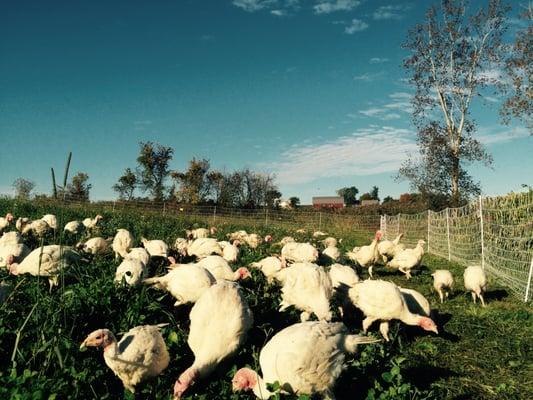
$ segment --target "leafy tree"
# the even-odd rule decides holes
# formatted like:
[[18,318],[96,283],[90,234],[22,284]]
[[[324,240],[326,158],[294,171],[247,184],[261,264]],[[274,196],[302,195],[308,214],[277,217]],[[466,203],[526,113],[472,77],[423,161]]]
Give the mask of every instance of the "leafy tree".
[[219,204],[228,207],[240,207],[253,208],[263,206],[272,206],[275,199],[281,196],[276,184],[275,184],[273,175],[255,172],[248,169],[244,169],[235,171],[231,173],[225,173],[220,180]]
[[289,198],[289,203],[292,208],[296,208],[300,205],[300,201],[299,197],[294,196]]
[[530,2],[526,8],[520,14],[520,19],[526,22],[526,27],[518,31],[508,59],[506,60],[505,67],[507,73],[511,80],[512,94],[502,105],[501,112],[504,122],[509,123],[511,117],[515,117],[523,120],[529,129],[531,134],[533,134],[533,89],[530,83],[533,73],[533,4]]
[[198,160],[194,158],[189,161],[189,165],[187,171],[183,173],[175,172],[171,173],[172,178],[176,180],[179,184],[179,189],[176,195],[178,201],[191,204],[198,204],[206,201],[211,189],[211,182],[208,178],[208,173],[210,166],[209,161],[205,159]]
[[165,181],[170,174],[169,163],[173,156],[174,150],[170,147],[163,146],[160,144],[149,141],[147,142],[140,142],[140,153],[137,159],[139,166],[137,172],[142,189],[149,192],[154,201],[162,201],[166,190]]
[[66,192],[68,198],[80,201],[89,201],[89,193],[92,185],[88,183],[89,177],[87,173],[83,172],[79,172],[72,177],[71,183],[67,185]]
[[370,194],[372,199],[380,201],[379,200],[379,188],[377,186],[373,186],[371,191]]
[[[495,83],[494,77],[486,73],[487,69],[501,61],[503,57],[502,37],[505,31],[505,15],[509,8],[499,0],[489,0],[488,5],[471,14],[467,13],[466,2],[462,0],[442,0],[440,7],[433,6],[428,9],[424,22],[415,26],[409,33],[404,46],[412,54],[404,60],[404,65],[410,76],[409,81],[417,88],[412,101],[413,109],[412,118],[418,132],[419,157],[413,156],[400,169],[399,176],[410,180],[413,187],[421,191],[420,184],[424,177],[438,175],[439,188],[426,185],[429,193],[434,194],[446,187],[445,194],[454,205],[478,190],[464,167],[465,163],[480,161],[490,164],[491,159],[474,136],[476,126],[470,115],[471,102],[483,89]],[[446,163],[441,166],[434,164],[437,159]],[[435,146],[438,141],[442,146]]]
[[117,184],[113,185],[113,190],[119,194],[119,198],[123,200],[131,200],[135,189],[137,184],[137,177],[133,171],[129,168],[126,168],[123,175],[119,179]]
[[394,201],[394,198],[390,196],[386,196],[383,200],[383,204],[388,203]]
[[13,182],[12,186],[15,190],[15,197],[21,199],[26,199],[26,200],[30,198],[31,192],[35,187],[35,183],[32,181],[28,180],[24,178],[18,178]]
[[352,187],[344,187],[338,190],[337,191],[338,196],[344,197],[343,198],[346,205],[351,205],[356,204],[357,200],[357,195],[360,191],[354,186],[350,186]]

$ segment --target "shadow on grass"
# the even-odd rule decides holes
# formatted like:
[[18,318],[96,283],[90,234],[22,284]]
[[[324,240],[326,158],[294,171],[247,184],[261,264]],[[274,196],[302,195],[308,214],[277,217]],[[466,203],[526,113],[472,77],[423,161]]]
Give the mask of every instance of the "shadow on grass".
[[499,300],[497,301],[503,300],[503,299],[508,297],[508,295],[509,295],[507,291],[503,289],[499,289],[495,290],[489,291],[484,294],[484,299],[487,300]]
[[439,333],[439,337],[452,342],[460,342],[460,336],[454,334],[447,331],[445,326],[453,317],[453,315],[449,313],[440,313],[436,310],[432,310],[432,316],[438,327]]
[[430,388],[431,384],[435,382],[440,379],[454,377],[458,376],[458,374],[447,368],[438,367],[436,366],[422,365],[417,367],[407,368],[402,372],[407,380],[415,385],[417,388],[426,390]]

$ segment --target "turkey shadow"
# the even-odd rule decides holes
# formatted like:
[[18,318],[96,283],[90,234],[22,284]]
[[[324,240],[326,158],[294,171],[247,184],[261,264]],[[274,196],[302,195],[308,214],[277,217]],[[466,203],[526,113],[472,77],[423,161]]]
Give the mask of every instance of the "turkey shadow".
[[503,299],[508,297],[508,295],[509,295],[507,291],[503,289],[498,289],[496,290],[488,291],[483,294],[485,300],[497,300],[499,301]]
[[445,326],[454,316],[450,313],[440,313],[436,310],[432,310],[432,317],[437,325],[439,332],[439,337],[452,342],[459,342],[461,338],[459,336],[447,331],[446,330]]
[[457,373],[449,369],[435,366],[426,365],[416,366],[416,367],[407,368],[401,373],[405,376],[406,380],[413,384],[420,389],[426,390],[430,388],[431,384],[442,378],[447,378],[459,376]]

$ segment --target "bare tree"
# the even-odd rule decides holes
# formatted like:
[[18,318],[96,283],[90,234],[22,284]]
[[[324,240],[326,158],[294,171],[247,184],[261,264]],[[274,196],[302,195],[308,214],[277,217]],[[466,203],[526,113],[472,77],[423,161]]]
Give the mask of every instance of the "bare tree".
[[134,172],[130,168],[126,168],[123,175],[119,178],[117,183],[111,188],[119,194],[119,198],[123,200],[131,200],[133,196],[134,191],[137,185],[137,178]]
[[12,186],[15,190],[15,197],[21,199],[26,199],[26,200],[30,198],[31,192],[35,187],[35,183],[32,181],[28,180],[24,178],[18,178],[13,182]]
[[[502,62],[504,49],[502,38],[506,28],[504,23],[509,7],[498,0],[490,0],[485,8],[481,8],[476,12],[469,14],[466,5],[467,1],[457,0],[442,0],[440,7],[433,6],[427,11],[425,21],[409,31],[404,47],[412,52],[404,61],[404,66],[410,75],[410,82],[417,88],[412,100],[413,108],[413,121],[418,130],[418,142],[421,152],[420,157],[413,157],[407,161],[399,172],[400,176],[411,180],[412,176],[404,172],[408,170],[413,173],[419,170],[421,175],[432,175],[437,167],[432,161],[438,158],[447,163],[438,173],[443,173],[449,181],[449,193],[452,204],[457,204],[470,193],[464,192],[465,186],[461,187],[461,180],[466,181],[467,173],[463,166],[464,162],[484,161],[490,165],[491,159],[474,137],[475,125],[470,115],[470,110],[473,99],[485,88],[494,83],[494,77],[486,71]],[[442,140],[446,147],[438,150],[445,153],[433,157],[431,153],[437,147],[426,145]]]
[[140,183],[143,190],[150,192],[152,198],[156,201],[163,201],[166,189],[165,184],[165,179],[170,175],[169,162],[173,156],[174,150],[170,147],[163,146],[149,141],[140,143],[140,153],[137,159],[139,166],[137,173],[138,173]]
[[179,188],[175,196],[179,201],[191,204],[196,204],[206,202],[211,191],[211,185],[212,183],[209,177],[213,178],[215,176],[208,174],[210,166],[209,160],[203,159],[198,159],[193,158],[189,163],[187,171],[183,173],[177,172],[172,172],[171,177],[178,182]]
[[504,122],[509,123],[511,116],[523,120],[532,135],[533,133],[533,89],[531,86],[531,82],[533,74],[533,5],[531,2],[520,12],[520,20],[526,23],[526,27],[518,31],[516,37],[515,41],[511,49],[510,55],[506,61],[506,71],[511,80],[512,94],[502,105],[501,112]]

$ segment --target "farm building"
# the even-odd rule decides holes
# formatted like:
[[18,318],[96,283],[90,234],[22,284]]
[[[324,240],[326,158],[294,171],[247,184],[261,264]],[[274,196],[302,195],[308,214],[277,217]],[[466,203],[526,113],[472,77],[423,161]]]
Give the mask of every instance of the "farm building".
[[341,208],[345,207],[344,201],[343,197],[337,196],[324,196],[322,197],[313,197],[312,202],[313,208],[317,209],[326,208]]

